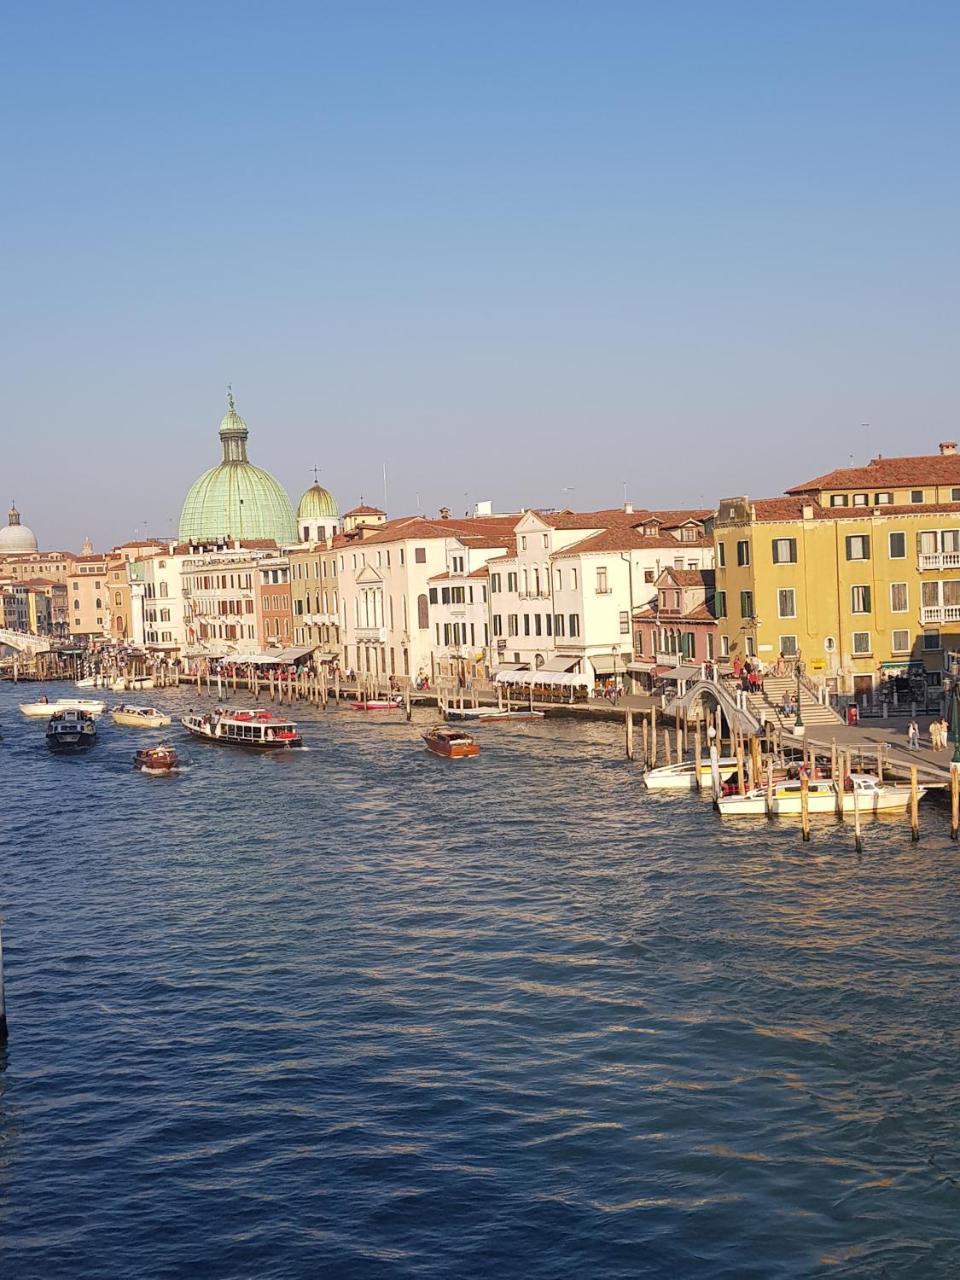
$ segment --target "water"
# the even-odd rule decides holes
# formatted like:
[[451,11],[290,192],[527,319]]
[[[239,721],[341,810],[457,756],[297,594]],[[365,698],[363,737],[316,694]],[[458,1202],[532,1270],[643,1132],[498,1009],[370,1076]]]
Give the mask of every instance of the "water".
[[[849,829],[821,820],[808,847],[784,823],[723,825],[697,797],[644,796],[615,726],[556,722],[478,728],[484,749],[478,761],[443,762],[421,750],[417,725],[297,708],[309,751],[257,757],[183,740],[192,768],[175,778],[142,778],[128,767],[134,748],[165,736],[102,725],[99,743],[85,759],[48,756],[41,728],[12,709],[38,690],[0,686],[5,774],[1,882],[11,1039],[0,1083],[0,1256],[5,1277],[39,1277],[604,1277],[955,1276],[960,1270],[960,1139],[957,953],[960,863],[943,811],[922,811],[923,841],[912,847],[904,820],[869,824],[860,860]],[[158,704],[185,710],[187,691],[153,695]]]

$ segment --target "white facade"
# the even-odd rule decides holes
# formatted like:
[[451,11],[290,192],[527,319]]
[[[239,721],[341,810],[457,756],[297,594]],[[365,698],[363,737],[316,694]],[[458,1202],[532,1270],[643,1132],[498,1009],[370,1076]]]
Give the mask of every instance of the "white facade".
[[258,565],[263,555],[275,557],[277,552],[224,548],[211,551],[199,551],[182,557],[181,575],[186,635],[186,653],[193,655],[208,654],[212,656],[245,655],[259,652],[257,621]]
[[[142,643],[148,649],[173,657],[184,651],[187,642],[185,602],[183,591],[182,568],[185,558],[182,554],[176,554],[172,543],[169,549],[138,562],[138,569],[142,576],[140,583],[134,583],[131,570],[131,609],[134,630],[141,629]],[[141,601],[141,609],[137,608],[137,597]],[[143,614],[138,623],[137,612]]]

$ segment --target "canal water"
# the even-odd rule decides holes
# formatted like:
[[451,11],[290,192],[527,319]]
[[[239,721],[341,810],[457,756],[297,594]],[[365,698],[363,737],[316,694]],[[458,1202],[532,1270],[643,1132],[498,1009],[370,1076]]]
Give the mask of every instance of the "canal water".
[[[923,841],[912,846],[905,821],[869,824],[859,859],[850,829],[819,821],[807,847],[788,824],[724,824],[699,797],[645,796],[616,726],[565,721],[480,727],[480,758],[448,763],[423,751],[417,722],[296,708],[309,750],[266,758],[198,743],[171,729],[190,766],[175,778],[146,778],[130,769],[133,750],[160,737],[101,723],[100,741],[84,759],[49,756],[41,724],[20,718],[15,706],[40,690],[0,685],[3,781],[0,887],[11,1038],[0,1075],[0,1268],[10,1279],[198,1277],[932,1277],[960,1274],[960,859],[943,810],[922,808]],[[169,690],[150,697],[181,713],[198,696]]]

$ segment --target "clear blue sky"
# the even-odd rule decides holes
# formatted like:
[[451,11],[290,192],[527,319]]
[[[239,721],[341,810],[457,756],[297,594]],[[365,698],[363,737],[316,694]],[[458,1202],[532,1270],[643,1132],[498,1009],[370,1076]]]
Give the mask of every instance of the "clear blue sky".
[[44,546],[74,546],[89,532],[99,546],[174,527],[188,483],[219,456],[216,430],[229,381],[251,429],[251,457],[280,477],[295,502],[316,462],[343,506],[380,498],[386,461],[392,514],[491,497],[502,511],[525,505],[614,505],[628,495],[642,505],[712,504],[723,494],[767,494],[855,457],[934,450],[939,439],[960,437],[958,393],[958,84],[960,9],[955,3],[641,3],[490,2],[57,4],[7,5],[0,54],[3,261],[1,502],[14,496]]

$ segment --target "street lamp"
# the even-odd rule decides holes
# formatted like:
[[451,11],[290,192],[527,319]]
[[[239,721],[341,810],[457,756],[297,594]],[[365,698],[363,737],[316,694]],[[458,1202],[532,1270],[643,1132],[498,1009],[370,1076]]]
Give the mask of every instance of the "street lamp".
[[802,663],[799,650],[795,662],[796,684],[796,700],[797,706],[795,724],[795,730],[803,730],[803,726],[801,706],[801,687]]

